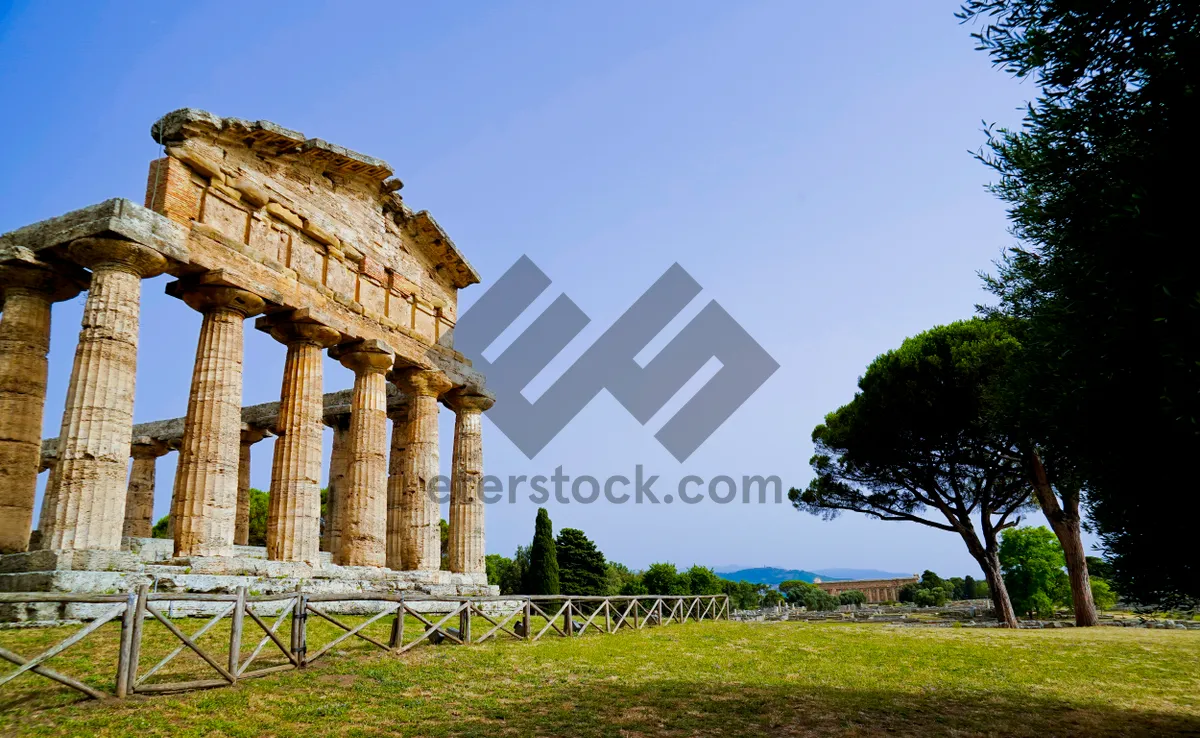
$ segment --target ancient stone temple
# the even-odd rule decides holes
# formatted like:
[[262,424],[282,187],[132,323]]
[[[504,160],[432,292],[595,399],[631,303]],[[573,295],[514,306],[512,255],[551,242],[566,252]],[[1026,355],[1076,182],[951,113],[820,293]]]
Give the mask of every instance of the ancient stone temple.
[[[482,377],[451,345],[458,290],[480,281],[477,274],[431,215],[409,209],[388,163],[264,121],[252,122],[185,108],[162,117],[150,130],[166,155],[150,164],[144,207],[123,199],[110,200],[0,235],[0,589],[9,591],[120,588],[151,579],[160,587],[214,590],[261,580],[259,591],[324,580],[330,587],[417,588],[442,594],[485,594],[481,415],[493,402]],[[192,374],[186,417],[133,426],[142,279],[165,273],[173,277],[166,291],[202,315]],[[86,291],[83,319],[58,438],[41,439],[52,304]],[[243,344],[247,321],[287,348],[278,404],[242,407]],[[247,546],[251,447],[269,434],[275,438],[265,549]],[[450,458],[450,571],[441,571],[437,480],[443,458]],[[321,367],[325,352],[355,373],[353,389],[326,394]],[[335,429],[327,516],[320,516],[323,426]],[[171,540],[149,539],[155,494],[170,495]],[[457,415],[451,454],[441,455],[437,418],[442,405]],[[155,484],[155,460],[172,451],[179,454],[174,484]],[[49,475],[39,521],[32,520],[40,471]]]

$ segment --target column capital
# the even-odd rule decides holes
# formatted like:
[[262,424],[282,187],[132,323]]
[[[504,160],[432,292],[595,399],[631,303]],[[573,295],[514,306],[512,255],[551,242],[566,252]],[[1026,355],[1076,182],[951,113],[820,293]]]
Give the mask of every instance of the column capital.
[[341,412],[336,414],[332,413],[323,415],[322,420],[323,424],[335,430],[348,430],[351,419],[351,412]]
[[241,444],[246,445],[252,445],[262,440],[267,436],[271,434],[270,430],[264,427],[243,423],[241,431]]
[[168,264],[166,257],[154,249],[132,241],[102,238],[82,238],[71,242],[67,249],[68,256],[80,265],[94,270],[100,267],[108,266],[131,272],[144,279],[156,276],[166,271]]
[[387,414],[387,419],[394,421],[403,421],[408,419],[409,415],[409,408],[408,404],[404,404],[388,409]]
[[131,458],[157,458],[167,454],[172,450],[168,442],[146,436],[132,438],[131,449]]
[[0,306],[4,301],[4,297],[10,289],[22,289],[45,294],[50,302],[57,302],[71,299],[85,289],[88,281],[86,272],[76,267],[69,268],[72,273],[42,262],[18,262],[0,266]]
[[286,345],[301,344],[309,344],[324,349],[334,345],[341,340],[341,333],[303,315],[297,315],[298,311],[293,312],[261,317],[255,323],[256,328],[267,332],[278,341]]
[[388,375],[388,379],[396,385],[398,389],[410,397],[420,396],[433,397],[438,397],[452,389],[454,385],[441,371],[409,367],[392,371]]
[[366,339],[336,346],[330,349],[330,356],[340,361],[342,365],[356,373],[377,373],[382,374],[390,370],[394,366],[395,355],[391,348],[381,341],[374,339]]
[[218,310],[229,310],[239,313],[245,318],[262,313],[266,302],[258,295],[248,290],[226,283],[217,276],[211,280],[207,274],[197,279],[193,278],[178,280],[167,285],[166,293],[182,300],[190,307],[202,313]]
[[484,412],[495,404],[495,398],[491,396],[467,391],[456,390],[445,395],[443,399],[446,405],[456,413]]

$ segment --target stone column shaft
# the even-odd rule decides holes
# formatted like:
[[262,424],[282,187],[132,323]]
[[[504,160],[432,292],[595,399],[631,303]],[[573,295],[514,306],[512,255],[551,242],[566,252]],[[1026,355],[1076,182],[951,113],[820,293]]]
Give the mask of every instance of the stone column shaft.
[[485,572],[485,540],[484,507],[481,488],[483,475],[482,426],[482,412],[493,404],[492,398],[479,395],[452,396],[449,404],[456,413],[449,512],[449,563],[452,573],[474,573]]
[[319,564],[320,512],[319,485],[322,450],[322,349],[334,343],[340,336],[336,331],[314,323],[282,322],[272,326],[272,335],[288,346],[277,426],[278,437],[274,449],[267,532],[268,559]]
[[403,527],[404,469],[408,435],[408,407],[404,406],[388,415],[392,421],[391,444],[388,467],[387,496],[387,530],[386,535],[387,567],[394,570],[403,570]]
[[248,427],[241,431],[238,473],[238,480],[237,503],[234,532],[234,545],[249,545],[250,496],[251,480],[251,446],[263,439],[267,434],[265,430],[252,427]]
[[132,460],[129,478],[122,536],[127,537],[147,538],[152,536],[156,464],[157,458],[167,453],[168,449],[164,443],[147,438],[140,438],[131,447]]
[[42,418],[46,391],[52,296],[49,290],[36,285],[33,280],[48,282],[40,273],[26,269],[5,269],[0,272],[0,279],[11,283],[3,287],[4,301],[0,324],[0,554],[24,551],[28,547],[41,453]]
[[116,550],[120,547],[127,487],[126,474],[130,451],[140,309],[141,279],[163,272],[167,260],[157,252],[132,242],[103,239],[82,239],[70,245],[68,252],[76,261],[93,269],[64,412],[60,440],[54,525],[47,548]]
[[396,373],[395,378],[397,385],[409,398],[409,416],[407,442],[402,469],[403,480],[401,542],[401,556],[404,570],[439,570],[441,565],[440,553],[439,506],[434,492],[436,479],[439,473],[438,422],[438,396],[453,387],[444,375],[437,371],[411,369]]
[[338,503],[341,532],[340,544],[334,555],[334,562],[346,566],[368,566],[383,567],[386,563],[387,511],[387,471],[388,453],[386,372],[392,367],[394,356],[390,350],[375,341],[366,341],[339,352],[341,362],[355,372],[347,460],[346,485],[338,490]]
[[235,516],[234,539],[234,545],[240,545],[244,546],[249,544],[249,521],[251,454],[252,444],[243,441],[240,445],[239,452],[238,483],[237,504]]
[[38,529],[41,534],[41,548],[47,548],[53,528],[58,488],[57,479],[57,457],[49,462],[47,470],[48,474],[47,482],[44,491],[42,505],[39,515]]
[[350,425],[348,417],[338,417],[332,421],[333,435],[327,489],[326,514],[325,528],[322,538],[322,548],[332,553],[335,561],[342,542],[343,520],[341,513],[340,504],[346,481],[348,450],[350,439]]
[[257,295],[232,287],[213,285],[183,285],[172,291],[189,305],[203,314],[175,483],[174,503],[175,507],[174,539],[176,556],[230,556],[233,552],[236,522],[242,423],[241,418],[244,329],[244,318],[260,311],[264,303]]

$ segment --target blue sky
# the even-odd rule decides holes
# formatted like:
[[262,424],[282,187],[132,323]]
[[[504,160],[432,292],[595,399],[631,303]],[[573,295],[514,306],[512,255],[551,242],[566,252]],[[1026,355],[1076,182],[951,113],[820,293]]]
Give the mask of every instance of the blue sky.
[[[781,369],[685,463],[676,462],[652,437],[670,411],[641,426],[604,392],[534,460],[527,460],[493,425],[485,425],[485,467],[495,474],[629,475],[640,462],[669,491],[682,476],[778,474],[788,487],[808,482],[811,427],[853,395],[856,379],[873,357],[932,325],[970,316],[984,295],[978,276],[1009,242],[1002,205],[983,190],[990,174],[968,154],[982,143],[981,120],[1015,125],[1031,89],[994,70],[953,16],[957,2],[909,3],[680,2],[530,3],[159,3],[0,4],[0,94],[9,112],[0,119],[5,175],[0,180],[0,232],[118,195],[141,202],[149,160],[159,155],[148,126],[167,110],[196,106],[224,116],[264,119],[388,160],[404,183],[407,203],[433,212],[488,283],[526,254],[554,280],[522,324],[565,291],[593,321],[525,392],[533,398],[675,261],[705,288],[674,329],[714,298],[780,362]],[[582,527],[611,558],[639,567],[660,560],[721,566],[856,567],[978,574],[961,541],[950,533],[849,515],[829,523],[780,505],[567,505],[547,504],[556,526]],[[166,277],[145,281],[135,416],[138,422],[184,415],[200,315],[163,293]],[[55,307],[45,433],[57,436],[83,297]],[[285,349],[264,334],[247,330],[245,403],[277,401]],[[507,554],[531,537],[534,503],[488,508],[488,551]],[[159,460],[156,516],[168,508],[174,454]],[[254,447],[253,484],[269,487],[270,442]],[[328,359],[325,389],[348,388],[353,376]],[[443,469],[448,472],[453,415],[443,411]],[[464,309],[485,289],[477,285],[459,294]],[[671,405],[676,408],[699,386],[696,380]]]

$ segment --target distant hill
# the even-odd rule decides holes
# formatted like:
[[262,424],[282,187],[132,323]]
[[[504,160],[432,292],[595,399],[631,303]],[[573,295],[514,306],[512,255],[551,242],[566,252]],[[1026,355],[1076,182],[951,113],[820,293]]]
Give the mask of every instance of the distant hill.
[[902,573],[871,569],[839,568],[829,568],[814,572],[825,580],[837,579],[846,580],[873,579],[887,579],[907,577],[912,577],[913,573]]
[[720,573],[723,578],[734,581],[744,581],[775,586],[785,581],[800,580],[811,583],[816,577],[828,582],[837,578],[822,574],[803,570],[786,569],[769,567],[757,567],[725,572]]

